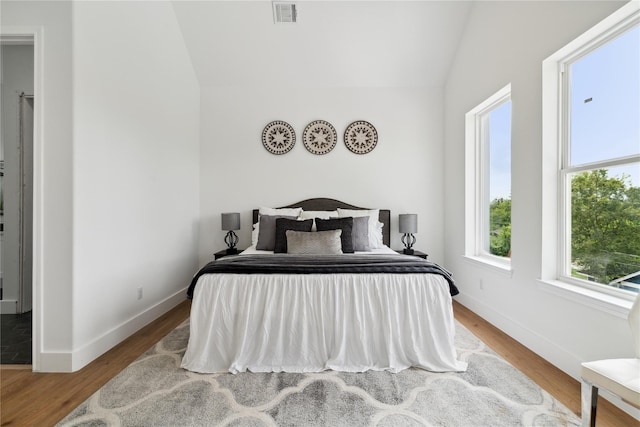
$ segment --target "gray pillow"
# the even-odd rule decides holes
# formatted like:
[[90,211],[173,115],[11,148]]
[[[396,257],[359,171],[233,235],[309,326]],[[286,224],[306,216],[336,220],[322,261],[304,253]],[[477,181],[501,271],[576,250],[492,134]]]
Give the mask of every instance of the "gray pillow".
[[338,229],[334,230],[309,232],[303,232],[291,230],[286,231],[288,254],[312,254],[316,255],[337,254],[342,254],[342,247],[341,238],[342,230]]
[[276,226],[275,221],[279,218],[294,219],[298,218],[294,216],[274,215],[260,215],[259,224],[259,230],[258,239],[256,245],[256,250],[264,250],[273,251],[275,246]]
[[[371,248],[369,238],[369,216],[364,216],[362,217],[353,217],[353,223],[351,232],[352,236],[352,247],[353,251],[371,251]],[[339,219],[335,217],[331,217],[331,219]]]
[[369,216],[364,216],[362,217],[353,217],[353,226],[352,230],[353,246],[354,251],[371,251],[369,240]]

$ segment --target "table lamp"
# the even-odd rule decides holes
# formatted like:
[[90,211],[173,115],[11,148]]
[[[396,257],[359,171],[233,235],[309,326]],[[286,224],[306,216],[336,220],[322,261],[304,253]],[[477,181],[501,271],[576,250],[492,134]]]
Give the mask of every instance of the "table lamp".
[[236,254],[238,251],[236,245],[238,242],[238,237],[233,230],[240,230],[240,213],[221,213],[221,229],[227,231],[228,231],[226,235],[224,240],[228,247],[226,252],[229,254]]
[[403,251],[404,254],[413,255],[414,251],[412,248],[416,240],[413,233],[417,233],[417,214],[399,214],[399,231],[403,234],[402,241],[405,247]]

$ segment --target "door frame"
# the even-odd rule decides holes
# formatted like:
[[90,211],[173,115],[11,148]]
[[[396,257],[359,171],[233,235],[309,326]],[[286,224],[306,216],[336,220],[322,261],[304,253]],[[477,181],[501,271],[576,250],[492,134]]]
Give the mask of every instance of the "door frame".
[[31,44],[34,48],[34,88],[33,95],[35,99],[33,116],[33,244],[32,257],[33,263],[32,278],[32,371],[38,371],[41,363],[42,337],[42,329],[43,263],[43,148],[43,120],[44,88],[44,52],[43,27],[37,26],[13,27],[9,26],[0,28],[0,44]]

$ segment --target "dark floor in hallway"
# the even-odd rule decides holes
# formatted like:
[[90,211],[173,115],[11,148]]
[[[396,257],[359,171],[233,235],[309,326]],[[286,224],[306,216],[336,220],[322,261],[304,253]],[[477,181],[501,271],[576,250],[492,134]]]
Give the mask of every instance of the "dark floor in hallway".
[[32,364],[32,311],[22,314],[0,314],[0,364]]

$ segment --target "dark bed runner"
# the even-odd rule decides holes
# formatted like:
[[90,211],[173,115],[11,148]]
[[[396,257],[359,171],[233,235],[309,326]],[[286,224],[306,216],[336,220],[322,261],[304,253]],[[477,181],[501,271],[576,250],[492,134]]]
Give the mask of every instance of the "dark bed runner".
[[448,281],[451,295],[455,297],[459,292],[449,272],[438,265],[418,257],[391,254],[375,255],[360,255],[356,254],[342,255],[304,255],[282,254],[271,254],[267,255],[245,255],[227,256],[218,260],[210,262],[196,273],[187,291],[187,297],[191,299],[198,279],[201,275],[222,273],[227,274],[338,274],[377,273],[400,274],[420,273],[441,275]]

